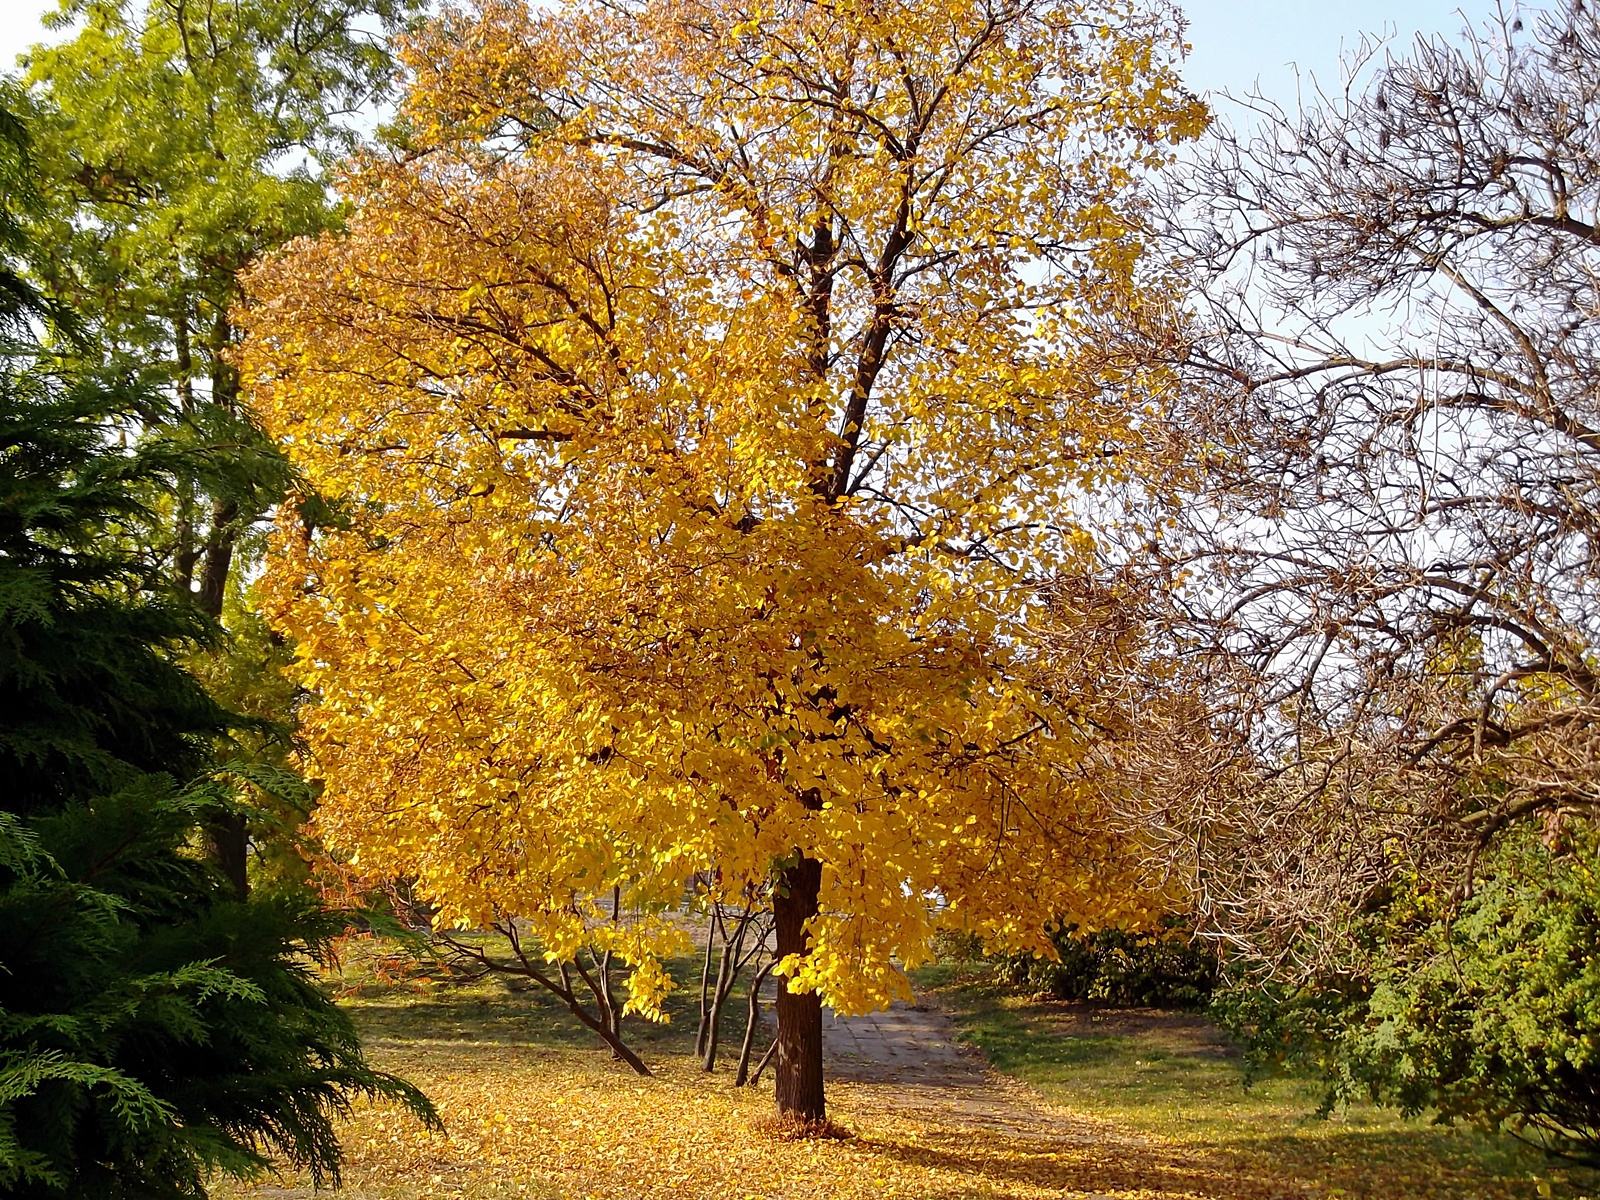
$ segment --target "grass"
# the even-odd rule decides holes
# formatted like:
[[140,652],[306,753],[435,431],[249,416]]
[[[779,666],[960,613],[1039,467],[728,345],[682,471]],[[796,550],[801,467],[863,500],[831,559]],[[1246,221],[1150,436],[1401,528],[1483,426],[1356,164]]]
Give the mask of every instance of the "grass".
[[[374,971],[371,958],[357,954],[346,960],[332,982],[365,1031],[381,1031],[383,1038],[411,1041],[437,1040],[443,1037],[544,1049],[564,1048],[583,1053],[608,1054],[596,1035],[572,1016],[563,1003],[536,983],[516,976],[500,975],[462,981],[440,971]],[[669,1021],[657,1024],[632,1015],[624,1020],[624,1042],[648,1062],[663,1057],[691,1056],[698,1019],[700,959],[678,958],[666,963],[678,985],[663,1005]],[[735,983],[725,1004],[720,1029],[718,1065],[731,1069],[736,1063],[747,1020],[747,971]],[[477,939],[495,958],[510,961],[502,938],[484,937]],[[762,1004],[768,1032],[771,1027],[771,1003]],[[761,1036],[753,1057],[758,1059],[768,1040]],[[626,995],[619,987],[619,1003]]]
[[[1015,1084],[1001,1080],[958,1094],[876,1084],[830,1084],[830,1115],[850,1138],[793,1140],[771,1119],[771,1076],[755,1091],[730,1086],[745,1011],[742,993],[729,1002],[721,1070],[706,1077],[691,1057],[699,963],[680,960],[668,1026],[629,1021],[629,1041],[657,1073],[641,1078],[616,1061],[547,994],[500,979],[379,981],[355,971],[342,992],[376,1062],[417,1082],[440,1105],[448,1132],[428,1133],[392,1107],[361,1105],[344,1128],[346,1200],[943,1200],[1101,1196],[1127,1200],[1433,1200],[1600,1196],[1593,1177],[1553,1169],[1548,1161],[1512,1141],[1400,1122],[1388,1114],[1358,1108],[1327,1123],[1306,1118],[1312,1095],[1292,1080],[1279,1080],[1245,1091],[1237,1054],[1205,1021],[1184,1015],[1119,1013],[1019,999],[948,966],[925,974],[924,991]],[[217,1200],[311,1200],[307,1181],[289,1172],[280,1180],[218,1186]]]
[[1405,1119],[1392,1112],[1361,1103],[1324,1119],[1316,1115],[1319,1093],[1308,1081],[1279,1077],[1247,1085],[1239,1052],[1222,1031],[1198,1014],[1123,1009],[1019,996],[994,984],[983,969],[945,964],[921,972],[921,986],[954,1018],[963,1039],[981,1050],[995,1068],[1030,1085],[1049,1103],[1227,1157],[1242,1172],[1273,1171],[1283,1178],[1309,1184],[1331,1197],[1600,1196],[1600,1173],[1566,1166],[1508,1136]]

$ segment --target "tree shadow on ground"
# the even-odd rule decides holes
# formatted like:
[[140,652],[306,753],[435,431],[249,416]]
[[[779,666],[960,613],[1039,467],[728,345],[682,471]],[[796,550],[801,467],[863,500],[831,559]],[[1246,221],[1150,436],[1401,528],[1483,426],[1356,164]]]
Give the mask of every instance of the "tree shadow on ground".
[[[1506,1136],[1406,1119],[1362,1104],[1323,1118],[1317,1115],[1319,1093],[1308,1080],[1272,1077],[1248,1086],[1238,1046],[1200,1013],[1155,1010],[1118,1010],[1092,1004],[1016,996],[984,979],[945,971],[923,981],[956,1022],[962,1038],[981,1050],[996,1068],[1033,1086],[1048,1104],[1115,1123],[1122,1130],[1180,1142],[1185,1152],[1170,1161],[1155,1153],[1157,1174],[1180,1179],[1199,1157],[1225,1181],[1270,1180],[1285,1196],[1302,1194],[1387,1197],[1501,1194],[1533,1194],[1535,1179],[1550,1183],[1555,1196],[1600,1193],[1600,1173],[1571,1167]],[[1197,1195],[1232,1195],[1195,1184],[1189,1185]],[[1079,1180],[1086,1191],[1097,1190],[1091,1178]]]

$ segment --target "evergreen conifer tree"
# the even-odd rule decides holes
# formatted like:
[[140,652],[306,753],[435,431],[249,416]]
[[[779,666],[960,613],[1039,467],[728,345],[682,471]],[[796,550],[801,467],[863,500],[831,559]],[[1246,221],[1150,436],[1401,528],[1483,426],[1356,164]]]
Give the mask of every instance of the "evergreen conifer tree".
[[[359,1095],[390,1097],[436,1125],[430,1104],[415,1088],[366,1064],[349,1018],[318,988],[308,963],[340,924],[301,896],[243,898],[200,849],[200,831],[237,800],[215,748],[232,721],[179,662],[183,653],[213,636],[216,625],[165,582],[149,551],[149,500],[182,469],[166,451],[124,436],[141,416],[137,392],[53,368],[40,331],[62,332],[71,319],[38,301],[20,268],[21,226],[11,211],[0,216],[0,897],[0,1198],[201,1197],[215,1172],[251,1175],[275,1157],[309,1170],[318,1183],[337,1180],[340,1154],[334,1123]],[[26,136],[0,98],[0,177],[9,203],[27,202]]]

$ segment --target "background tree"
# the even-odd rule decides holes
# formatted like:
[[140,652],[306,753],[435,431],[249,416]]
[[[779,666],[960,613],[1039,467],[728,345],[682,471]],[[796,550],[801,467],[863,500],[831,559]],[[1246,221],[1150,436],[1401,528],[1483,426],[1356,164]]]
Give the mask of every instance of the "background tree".
[[821,1003],[859,1012],[909,991],[902,969],[925,959],[936,922],[979,930],[1001,945],[1046,949],[1050,920],[1139,921],[1161,905],[1102,818],[1103,798],[1078,770],[1093,734],[1071,698],[1041,687],[1024,626],[1041,578],[1094,553],[1072,499],[1159,480],[1168,448],[1159,414],[1164,378],[1104,332],[1112,312],[1165,285],[1141,274],[1135,179],[1204,121],[1170,71],[1179,25],[1166,9],[1036,1],[854,6],[668,1],[535,12],[504,2],[435,20],[406,52],[417,82],[401,114],[411,153],[359,162],[342,186],[354,209],[349,235],[298,245],[256,272],[246,361],[256,406],[297,466],[352,513],[351,528],[307,537],[286,524],[274,570],[277,618],[298,640],[297,675],[320,699],[305,723],[327,791],[319,828],[369,871],[414,877],[447,926],[518,916],[554,960],[566,959],[616,888],[635,919],[618,927],[614,950],[633,966],[631,1007],[652,1014],[667,983],[657,956],[684,943],[666,917],[694,874],[716,868],[730,897],[772,888],[779,972],[777,1106],[792,1117],[822,1118]]
[[[0,778],[0,910],[8,931],[0,959],[0,1192],[18,1197],[202,1196],[210,1174],[257,1175],[277,1155],[324,1180],[337,1180],[340,1155],[334,1124],[357,1095],[386,1095],[436,1124],[429,1103],[410,1086],[365,1064],[349,1018],[320,991],[305,964],[343,923],[292,899],[243,902],[220,872],[190,851],[201,822],[236,803],[229,766],[212,749],[233,722],[176,659],[215,636],[215,625],[162,581],[159,563],[131,548],[148,541],[151,517],[142,499],[170,487],[178,469],[161,446],[129,451],[117,435],[146,415],[138,392],[112,390],[47,353],[35,336],[61,314],[13,286],[0,345]],[[9,280],[20,279],[21,227],[9,210],[34,190],[20,125],[0,110],[0,173],[9,183],[0,222]]]
[[[759,1013],[758,988],[770,972],[758,969],[763,959],[770,958],[772,935],[771,897],[759,894],[742,896],[728,903],[716,895],[714,877],[704,899],[708,926],[701,978],[700,1012],[694,1051],[701,1060],[703,1070],[709,1073],[715,1069],[723,1011],[737,978],[748,966],[757,965],[749,996],[747,1032],[740,1055],[739,1075],[747,1074],[755,1021]],[[717,964],[715,975],[709,970],[714,956]]]
[[[1204,528],[1191,546],[1215,588],[1190,590],[1207,636],[1231,664],[1215,694],[1242,744],[1232,770],[1220,772],[1191,818],[1215,928],[1274,969],[1278,987],[1311,986],[1303,1008],[1341,1086],[1495,1121],[1516,1113],[1592,1143],[1597,1109],[1581,1082],[1544,1110],[1563,1072],[1593,1078],[1584,1046],[1596,1027],[1589,972],[1566,930],[1584,927],[1596,788],[1597,488],[1600,483],[1600,363],[1598,355],[1600,17],[1572,2],[1524,22],[1508,15],[1458,45],[1423,39],[1402,56],[1371,48],[1352,62],[1353,86],[1294,115],[1257,103],[1255,134],[1215,139],[1180,215],[1199,286],[1199,325],[1188,367],[1198,404],[1233,419]],[[1495,922],[1513,912],[1526,939],[1562,956],[1539,967],[1561,1003],[1529,1003],[1528,977],[1505,956]],[[1473,1010],[1515,1018],[1552,1050],[1543,1084],[1531,1084],[1528,1050],[1467,1017]]]
[[[181,590],[193,590],[202,611],[218,621],[240,577],[234,568],[241,540],[281,501],[288,484],[287,467],[239,405],[237,373],[230,357],[237,336],[228,311],[240,298],[238,274],[263,251],[337,224],[338,212],[316,170],[320,158],[345,152],[355,141],[351,120],[383,99],[395,73],[385,38],[420,9],[420,0],[232,0],[197,5],[180,0],[66,0],[47,20],[58,29],[78,25],[74,38],[31,50],[25,79],[46,205],[31,230],[33,269],[44,292],[71,307],[85,327],[97,364],[125,373],[167,403],[147,410],[142,435],[162,438],[182,451],[171,495],[158,502],[164,521],[157,554]],[[247,887],[244,819],[236,815],[212,835],[219,860],[240,889]],[[210,674],[227,677],[226,665],[211,665]]]

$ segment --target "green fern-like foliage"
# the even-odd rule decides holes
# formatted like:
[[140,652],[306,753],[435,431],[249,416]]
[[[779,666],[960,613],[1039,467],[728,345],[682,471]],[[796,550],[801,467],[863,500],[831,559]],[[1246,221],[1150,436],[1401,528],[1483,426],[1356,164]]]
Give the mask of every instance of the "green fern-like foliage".
[[[318,1184],[339,1179],[338,1121],[361,1096],[389,1097],[436,1125],[437,1116],[419,1091],[366,1063],[350,1020],[320,989],[309,967],[340,923],[297,894],[243,899],[196,848],[202,827],[235,802],[232,779],[213,751],[232,720],[180,663],[214,633],[184,597],[164,591],[148,563],[146,505],[178,467],[157,451],[126,450],[124,434],[140,417],[139,396],[102,381],[55,374],[34,338],[56,321],[20,287],[7,291],[0,332],[0,930],[0,1198],[200,1197],[217,1171],[247,1177],[278,1161],[309,1170]],[[18,125],[0,118],[0,175],[25,176],[26,146]],[[14,263],[19,248],[0,221],[0,262]]]

